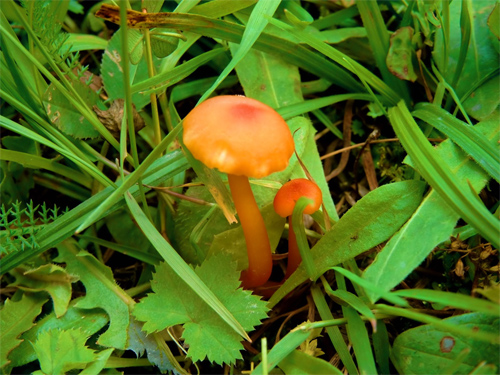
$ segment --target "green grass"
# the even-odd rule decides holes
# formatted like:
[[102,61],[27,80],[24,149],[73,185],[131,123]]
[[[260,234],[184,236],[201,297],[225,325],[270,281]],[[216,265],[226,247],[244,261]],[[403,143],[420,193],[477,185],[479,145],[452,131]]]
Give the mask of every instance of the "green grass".
[[[101,6],[88,2],[17,2],[5,0],[0,10],[0,127],[0,253],[1,259],[0,370],[7,373],[231,373],[384,374],[497,373],[499,362],[499,177],[498,6],[497,1],[388,1],[326,2],[295,0],[124,1],[100,10],[114,16],[115,24],[94,15]],[[296,152],[286,169],[250,183],[264,219],[275,259],[270,283],[253,290],[242,290],[239,275],[247,266],[246,245],[224,174],[205,166],[184,146],[182,120],[193,107],[214,95],[247,95],[272,107],[284,118],[293,134]],[[284,281],[289,225],[273,211],[273,198],[281,185],[293,178],[312,178],[322,190],[323,209],[308,218],[302,215],[307,199],[298,200],[292,218],[303,263]],[[340,157],[321,157],[335,151],[341,152],[346,165],[332,181],[325,178],[340,164]],[[352,146],[345,151],[343,138],[349,132]]]

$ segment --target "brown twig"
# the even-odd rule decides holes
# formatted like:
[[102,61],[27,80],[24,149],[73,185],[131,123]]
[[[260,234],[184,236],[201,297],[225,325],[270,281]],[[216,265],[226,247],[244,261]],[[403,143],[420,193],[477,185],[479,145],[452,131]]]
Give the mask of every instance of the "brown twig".
[[[365,144],[365,142],[353,145],[331,152],[320,157],[320,161],[342,153],[356,148],[363,147]],[[396,142],[400,142],[399,138],[387,138],[389,139],[375,140],[374,140],[369,143],[373,144],[377,143]],[[428,138],[429,141],[434,142],[441,142],[445,140],[446,139],[432,138]]]
[[[353,117],[352,109],[354,101],[349,99],[346,104],[344,115],[343,130],[343,134],[344,148],[349,146],[351,142],[351,135],[352,115]],[[347,152],[343,152],[341,158],[339,165],[329,174],[324,178],[328,181],[340,174],[346,166],[349,159],[349,154],[351,153]]]

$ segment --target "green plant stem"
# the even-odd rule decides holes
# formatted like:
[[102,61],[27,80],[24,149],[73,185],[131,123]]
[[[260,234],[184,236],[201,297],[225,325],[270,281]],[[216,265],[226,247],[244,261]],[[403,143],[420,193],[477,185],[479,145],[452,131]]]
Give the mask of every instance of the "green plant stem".
[[[153,91],[150,95],[152,116],[154,129],[154,139],[155,145],[161,142],[161,131],[160,126],[158,109],[157,98],[156,94]],[[145,53],[148,71],[149,78],[154,77],[155,73],[152,57],[152,51],[151,44],[150,33],[149,29],[143,29],[145,44]]]
[[306,236],[303,220],[303,212],[305,208],[309,205],[314,203],[312,200],[306,197],[300,197],[295,206],[292,215],[292,230],[294,231],[298,248],[305,268],[308,276],[313,281],[317,273]]
[[[130,77],[130,70],[128,50],[128,30],[126,22],[127,22],[127,6],[123,1],[120,5],[120,19],[122,34],[122,60],[121,58],[124,79],[123,82],[125,94],[125,110],[130,141],[130,150],[131,148],[134,170],[139,166],[139,158],[137,150],[137,146],[133,118],[132,98],[130,80],[127,78]],[[141,177],[139,175],[138,182],[139,190],[140,194],[140,198],[144,207],[146,215],[151,222],[153,221],[146,199]]]

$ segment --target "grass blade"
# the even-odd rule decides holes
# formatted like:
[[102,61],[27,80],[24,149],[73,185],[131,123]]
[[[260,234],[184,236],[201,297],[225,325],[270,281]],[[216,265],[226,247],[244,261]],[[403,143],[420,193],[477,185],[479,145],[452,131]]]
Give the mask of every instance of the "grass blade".
[[403,146],[411,158],[417,169],[426,180],[456,212],[460,214],[462,218],[472,225],[489,241],[498,248],[499,244],[498,236],[500,221],[490,213],[487,209],[476,197],[469,187],[459,183],[425,137],[408,110],[403,101],[396,106],[389,109],[389,118],[394,129]]
[[408,289],[404,290],[399,290],[392,293],[402,297],[417,299],[437,303],[461,309],[479,312],[494,316],[500,316],[500,305],[494,303],[489,301],[471,297],[469,296],[460,294],[428,289]]
[[[332,343],[348,373],[354,375],[359,373],[357,368],[354,362],[340,330],[337,326],[327,326],[325,329]],[[330,310],[323,294],[318,286],[314,285],[311,289],[311,293],[315,304],[322,320],[333,320],[334,318]]]
[[488,141],[476,128],[464,123],[443,109],[435,105],[427,103],[420,103],[412,113],[413,116],[421,119],[442,132],[460,147],[469,155],[492,177],[500,183],[500,155],[497,148],[493,143]]
[[[362,85],[348,73],[337,65],[329,61],[322,56],[311,51],[307,48],[296,43],[263,32],[252,47],[260,51],[281,56],[285,60],[318,76],[323,77],[349,91],[363,91]],[[140,28],[167,27],[178,29],[213,38],[217,38],[235,43],[240,43],[245,29],[244,27],[233,23],[192,14],[164,13],[159,13],[155,15],[147,15],[151,22],[144,22],[140,21],[129,26]],[[112,22],[118,23],[117,7],[103,5],[97,15]],[[141,12],[135,12],[134,16],[139,20],[144,16]],[[395,94],[394,105],[400,98]],[[269,23],[274,23],[275,19],[270,19]],[[375,77],[372,73],[368,73]]]

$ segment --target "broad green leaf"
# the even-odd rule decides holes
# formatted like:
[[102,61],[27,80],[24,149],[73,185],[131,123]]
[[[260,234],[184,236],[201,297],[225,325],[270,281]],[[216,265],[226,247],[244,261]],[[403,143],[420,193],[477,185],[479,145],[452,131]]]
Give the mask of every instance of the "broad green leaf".
[[75,307],[86,309],[103,308],[109,316],[110,320],[109,327],[99,338],[97,343],[105,347],[113,347],[119,349],[126,349],[128,337],[127,333],[130,317],[130,310],[134,304],[134,300],[130,297],[117,285],[110,268],[99,262],[96,258],[86,251],[81,249],[74,240],[68,240],[57,246],[59,254],[55,261],[66,263],[66,268],[68,272],[79,277],[80,281],[84,284],[86,291],[86,296],[77,302]]
[[[373,306],[377,313],[393,315],[423,323],[432,325],[435,328],[448,333],[458,335],[474,341],[480,341],[496,345],[500,345],[500,335],[496,332],[492,332],[490,329],[479,326],[469,326],[465,324],[457,324],[447,319],[441,319],[431,315],[423,313],[413,309],[407,309],[379,304]],[[489,316],[490,320],[498,319],[498,317],[493,318]]]
[[[51,122],[59,129],[66,134],[79,139],[94,138],[99,137],[100,134],[93,126],[72,104],[65,95],[58,90],[52,83],[47,89],[44,96],[43,101],[47,115]],[[96,93],[86,85],[78,81],[71,84],[78,94],[90,108],[98,103],[99,99]]]
[[42,306],[47,301],[46,297],[39,294],[32,295],[30,294],[23,294],[21,300],[14,302],[8,298],[4,303],[3,307],[0,311],[0,330],[2,333],[2,342],[0,346],[0,368],[4,367],[12,361],[8,357],[10,352],[15,348],[19,346],[23,340],[19,339],[19,336],[30,329],[34,324],[34,320],[41,312]]
[[193,270],[180,256],[175,250],[160,234],[147,218],[139,206],[132,197],[130,193],[127,193],[126,200],[128,206],[135,220],[141,229],[151,242],[158,252],[168,264],[171,270],[183,281],[184,285],[188,285],[190,289],[195,292],[195,296],[200,297],[203,302],[211,309],[232,329],[238,334],[244,338],[248,338],[244,328],[235,318],[224,304],[218,298],[214,293]]
[[[435,328],[431,325],[424,325],[407,331],[399,335],[394,342],[391,357],[392,361],[399,373],[410,374],[445,374],[453,366],[458,365],[452,373],[469,373],[483,361],[496,366],[500,363],[500,346],[463,337],[458,334]],[[443,320],[464,328],[477,329],[497,334],[499,329],[499,318],[476,313],[472,313],[453,317]]]
[[244,57],[252,47],[261,34],[268,22],[268,18],[273,16],[281,1],[279,0],[272,1],[258,1],[253,9],[244,31],[238,48],[229,64],[227,65],[214,83],[203,95],[200,99],[199,103],[203,101],[209,97],[223,80],[228,76],[235,67]]
[[277,366],[284,359],[291,353],[301,344],[308,338],[310,334],[310,330],[304,329],[300,325],[290,332],[277,343],[268,354],[267,370],[266,368],[265,370],[262,362],[250,373],[253,375],[261,375],[266,374]]
[[140,61],[143,56],[144,48],[144,37],[143,33],[137,30],[132,29],[127,31],[128,51],[130,62],[133,65],[137,65]]
[[325,375],[323,374],[340,375],[344,373],[328,362],[322,359],[314,357],[299,350],[295,350],[277,364],[284,372],[285,374],[294,375]]
[[57,317],[61,317],[66,313],[72,294],[72,288],[71,284],[79,280],[73,275],[68,274],[64,268],[54,264],[46,264],[35,269],[17,268],[11,273],[17,280],[11,285],[16,286],[27,292],[40,292],[44,291],[48,292],[52,300],[54,306],[54,310]]
[[67,330],[61,330],[45,331],[39,334],[33,346],[40,364],[41,370],[46,374],[63,374],[73,369],[85,367],[89,363],[95,361],[95,356],[94,351],[85,346],[88,336],[80,329],[71,329]]
[[152,30],[150,35],[151,39],[151,47],[153,52],[155,56],[159,58],[163,58],[169,55],[174,52],[177,47],[179,43],[179,38],[174,36],[162,35],[164,33],[171,33],[176,31],[171,29],[158,28]]
[[[412,214],[421,202],[423,192],[426,184],[418,181],[404,181],[382,186],[369,193],[355,204],[321,239],[311,250],[314,260],[318,277],[330,268],[356,256],[388,239],[397,231]],[[274,306],[278,301],[308,278],[302,264],[293,275],[275,293],[269,302],[269,306]]]
[[[490,79],[478,87],[476,85],[492,72],[498,69],[498,48],[494,48],[499,39],[491,33],[487,25],[487,20],[497,3],[495,0],[469,1],[471,13],[470,18],[471,24],[471,38],[464,65],[455,89],[459,98],[467,97],[463,104],[468,114],[479,120],[483,120],[495,110],[500,103],[500,93],[498,89],[500,78],[498,72]],[[456,70],[460,51],[462,45],[461,20],[462,1],[452,1],[449,6],[450,10],[449,49],[449,59],[445,62],[445,47],[442,33],[437,31],[433,53],[434,59],[440,71],[446,73],[444,77],[447,82],[451,83]],[[475,89],[470,92],[471,87]]]
[[[479,131],[477,126],[471,126],[461,121],[443,109],[433,104],[425,103],[420,103],[412,113],[414,117],[420,118],[446,135],[476,161],[480,167],[484,169],[492,177],[500,182],[500,157],[497,139],[498,139],[498,132],[496,132],[493,141],[489,138],[485,139],[484,134]],[[494,116],[497,120],[499,116]]]
[[[303,101],[303,99],[300,87],[301,83],[298,67],[291,64],[285,61],[280,57],[254,50],[250,50],[245,56],[237,65],[235,69],[246,96],[260,101],[276,109]],[[238,48],[236,44],[230,43],[231,51],[234,55]]]
[[[121,65],[122,55],[122,46],[121,37],[122,33],[119,29],[109,41],[103,56],[101,68],[101,74],[103,81],[104,87],[108,96],[111,101],[118,99],[124,99],[125,92],[123,80],[124,79]],[[130,64],[129,70],[130,74],[129,80],[131,85],[146,80],[148,76],[147,64],[144,56],[136,65]],[[138,111],[150,102],[150,96],[141,94],[137,92],[132,95],[132,100]],[[160,61],[153,57],[155,67],[158,68]]]
[[22,335],[23,342],[12,352],[12,367],[16,367],[21,366],[36,360],[36,354],[32,345],[36,340],[37,336],[42,332],[48,331],[67,330],[73,328],[81,329],[88,336],[93,335],[105,326],[109,321],[107,314],[101,309],[81,309],[74,306],[80,300],[75,298],[71,303],[65,315],[59,318],[56,317],[54,312],[47,315],[37,322],[34,327]]
[[[199,299],[195,292],[165,262],[157,266],[151,283],[154,294],[150,294],[135,307],[134,314],[138,320],[145,321],[144,330],[149,333],[162,330],[177,324],[183,324],[184,331],[182,336],[189,348],[187,354],[194,361],[207,359],[219,364],[224,363],[232,363],[237,359],[241,359],[240,351],[243,347],[240,342],[241,338],[214,310],[203,301]],[[219,254],[208,259],[200,266],[194,270],[202,282],[207,286],[243,327],[247,331],[252,330],[266,315],[265,302],[254,296],[250,292],[240,289],[239,273],[230,257]]]
[[441,198],[459,215],[495,246],[498,246],[498,232],[500,221],[489,212],[482,202],[478,200],[467,184],[459,180],[451,171],[442,158],[430,144],[412,117],[405,104],[401,101],[397,106],[389,109],[389,118],[394,129],[403,146],[412,160],[417,170],[423,177],[439,194]]
[[491,32],[500,40],[500,4],[498,3],[497,3],[488,18],[487,24]]
[[390,42],[390,47],[386,59],[387,67],[392,74],[401,79],[413,82],[417,81],[417,75],[413,63],[415,55],[415,51],[412,44],[413,30],[411,27],[407,26],[399,29],[391,35]]
[[[425,260],[435,247],[449,238],[459,218],[458,214],[450,208],[434,188],[425,198],[414,214],[401,230],[395,235],[377,255],[373,263],[364,270],[363,278],[380,290],[388,291],[397,285],[420,264]],[[468,181],[476,191],[480,191],[485,185],[488,179],[486,173],[475,163],[466,156],[458,147],[449,140],[442,143],[437,147],[436,152],[447,165],[458,180],[464,182]],[[489,140],[498,139],[498,122],[494,120],[476,124],[475,129]],[[366,291],[372,302],[376,301],[379,296],[373,291]],[[409,158],[409,163],[413,166],[413,158]],[[419,237],[419,241],[414,240]]]

